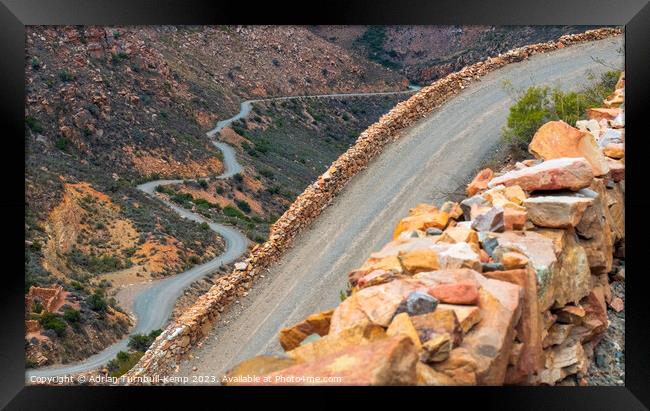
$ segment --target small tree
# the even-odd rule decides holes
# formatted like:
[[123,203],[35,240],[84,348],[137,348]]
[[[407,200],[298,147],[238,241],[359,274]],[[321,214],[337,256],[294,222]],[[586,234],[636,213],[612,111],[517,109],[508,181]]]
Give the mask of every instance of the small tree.
[[96,291],[86,299],[86,301],[91,309],[94,311],[102,313],[107,310],[108,305],[101,292]]

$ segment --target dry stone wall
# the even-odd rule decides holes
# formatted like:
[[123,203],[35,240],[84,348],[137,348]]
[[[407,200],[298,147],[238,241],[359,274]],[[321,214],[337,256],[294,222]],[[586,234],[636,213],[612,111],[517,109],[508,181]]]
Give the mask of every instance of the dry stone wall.
[[306,189],[272,227],[268,241],[253,248],[247,259],[240,263],[232,273],[217,280],[215,285],[178,319],[168,326],[152,345],[139,362],[125,377],[131,379],[169,374],[188,351],[208,334],[214,323],[227,306],[250,288],[261,271],[277,260],[291,245],[296,236],[316,218],[353,177],[382,152],[384,147],[399,136],[402,131],[427,115],[480,77],[508,64],[524,60],[532,55],[551,51],[582,42],[598,40],[622,34],[621,29],[605,28],[572,35],[563,36],[556,41],[521,47],[464,68],[443,78],[420,90],[409,99],[400,103],[361,134],[356,143],[337,159],[323,175]]
[[332,310],[311,315],[299,323],[280,330],[278,337],[285,355],[253,357],[229,370],[223,382],[227,385],[297,385],[308,384],[363,385],[439,385],[588,384],[587,372],[594,349],[609,326],[606,304],[616,309],[609,282],[614,254],[624,259],[624,78],[622,74],[615,92],[605,100],[605,108],[588,110],[588,120],[577,121],[576,128],[561,121],[551,121],[540,127],[533,137],[528,150],[536,157],[498,171],[483,169],[467,187],[468,198],[459,203],[447,202],[439,207],[429,204],[418,204],[396,226],[392,240],[348,275],[352,288],[348,297]]

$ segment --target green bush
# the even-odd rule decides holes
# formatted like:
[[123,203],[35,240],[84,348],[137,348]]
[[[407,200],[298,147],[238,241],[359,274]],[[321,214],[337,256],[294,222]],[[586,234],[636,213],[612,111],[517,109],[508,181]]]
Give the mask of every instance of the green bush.
[[238,174],[233,175],[233,180],[237,183],[242,183],[243,181],[243,177],[240,173],[236,173]]
[[81,318],[80,311],[76,310],[72,308],[65,308],[64,311],[63,317],[67,323],[77,323],[79,322]]
[[132,353],[121,351],[117,354],[116,359],[111,360],[107,365],[109,371],[111,376],[115,378],[119,378],[130,370],[140,359],[144,354],[144,352],[137,351]]
[[208,182],[205,180],[202,179],[198,181],[199,184],[201,188],[206,189],[208,188]]
[[102,293],[96,290],[92,295],[88,296],[86,300],[91,310],[98,312],[106,312],[108,305]]
[[271,170],[267,169],[263,169],[259,171],[259,174],[269,179],[273,179],[274,178],[274,174]]
[[237,200],[235,201],[238,208],[245,213],[250,213],[251,209],[249,203],[244,200]]
[[242,219],[246,219],[246,217],[241,211],[234,207],[230,205],[228,205],[223,208],[223,212],[226,216],[230,217],[234,217]]
[[25,123],[31,131],[38,133],[41,133],[43,130],[43,128],[39,121],[35,118],[30,116],[26,116],[28,117],[25,117]]
[[59,137],[55,142],[55,147],[63,151],[66,151],[69,144],[69,141],[64,137]]
[[58,76],[61,81],[64,82],[69,82],[73,80],[75,78],[66,70],[62,70],[58,72]]
[[162,330],[159,329],[151,331],[149,334],[134,334],[129,338],[128,347],[136,351],[145,352],[154,341],[162,332]]
[[202,222],[200,225],[200,227],[201,229],[206,231],[210,229],[209,224],[206,222]]
[[67,326],[66,322],[57,315],[52,313],[46,312],[41,318],[39,322],[43,327],[43,328],[55,331],[56,334],[60,337],[64,335],[66,330]]
[[576,121],[585,117],[587,109],[601,106],[603,100],[612,92],[619,75],[615,70],[603,74],[597,82],[577,92],[565,92],[557,88],[541,87],[533,86],[516,96],[516,102],[510,108],[506,126],[503,130],[502,135],[505,142],[516,155],[520,155],[526,152],[529,144],[536,131],[544,124],[550,121],[561,120],[571,125],[575,125]]
[[40,313],[43,311],[44,307],[42,303],[38,301],[36,302],[35,302],[32,308],[32,312],[36,313]]

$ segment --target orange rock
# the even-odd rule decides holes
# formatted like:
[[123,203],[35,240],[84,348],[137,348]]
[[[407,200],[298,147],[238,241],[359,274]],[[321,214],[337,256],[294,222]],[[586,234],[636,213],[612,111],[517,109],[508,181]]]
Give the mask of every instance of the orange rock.
[[288,356],[297,362],[311,362],[323,357],[343,350],[348,347],[368,344],[386,337],[386,333],[383,327],[372,324],[367,324],[359,326],[348,328],[337,334],[326,336],[308,344],[301,345],[292,350],[287,352]]
[[466,349],[462,347],[459,347],[452,350],[446,360],[441,362],[432,364],[433,369],[443,374],[452,379],[455,385],[460,385],[464,386],[471,385],[477,385],[477,378],[476,374],[478,367],[475,357]]
[[463,212],[459,204],[456,202],[447,201],[441,206],[440,211],[444,213],[447,213],[452,219],[456,219],[461,218],[459,217],[463,215]]
[[421,341],[426,342],[433,336],[439,334],[448,333],[451,337],[454,348],[462,343],[463,335],[462,328],[454,310],[448,309],[437,309],[434,311],[426,314],[410,317],[411,321],[417,332]]
[[450,284],[441,284],[428,289],[427,292],[441,302],[450,304],[473,305],[478,302],[478,289],[475,283],[454,283]]
[[525,193],[521,187],[517,185],[513,185],[504,188],[504,194],[508,200],[520,206],[527,197]]
[[527,191],[546,190],[554,190],[569,189],[575,191],[590,185],[593,178],[593,171],[591,165],[583,158],[559,158],[542,162],[543,163],[519,170],[511,171],[499,177],[494,177],[487,186],[492,187],[502,184],[506,186],[514,185],[518,185],[523,189]]
[[296,364],[296,361],[292,359],[273,356],[264,355],[251,358],[240,363],[230,370],[226,372],[224,383],[224,385],[240,385],[250,383],[245,379],[256,376],[260,377],[264,375],[290,367]]
[[603,148],[603,154],[608,157],[614,159],[622,159],[625,155],[625,148],[623,143],[610,143]]
[[440,268],[440,264],[438,255],[433,249],[417,249],[412,251],[400,252],[398,255],[399,260],[406,271],[411,274],[415,274],[419,272],[435,270]]
[[405,298],[413,291],[423,288],[423,286],[416,281],[412,281],[405,279],[398,279],[390,282],[362,289],[344,300],[334,311],[330,325],[330,334],[335,334],[347,328],[368,323],[372,323],[387,327],[390,323],[398,307]]
[[379,269],[373,271],[359,279],[355,286],[362,288],[368,287],[381,284],[386,283],[394,279],[398,278],[398,274],[393,271],[388,271],[383,269]]
[[480,309],[476,306],[459,305],[447,304],[439,304],[436,309],[445,310],[453,310],[460,324],[463,331],[463,334],[467,334],[472,327],[478,323],[481,319],[481,314]]
[[614,297],[610,303],[610,307],[615,311],[617,312],[621,312],[624,308],[624,304],[623,300],[619,297]]
[[587,115],[588,119],[602,120],[603,119],[608,120],[612,120],[621,113],[622,110],[619,108],[591,108],[587,110]]
[[521,253],[515,252],[504,252],[501,257],[501,262],[506,270],[510,270],[515,269],[522,268],[526,267],[529,261],[527,257]]
[[478,236],[477,232],[469,227],[456,226],[452,227],[448,227],[438,239],[438,243],[459,243],[464,242],[476,246],[476,251],[478,251],[478,244],[479,246]]
[[585,211],[593,202],[593,198],[572,196],[542,196],[528,198],[524,203],[528,212],[528,218],[536,225],[541,227],[558,228],[567,228],[577,226],[581,219]]
[[487,189],[487,185],[489,181],[493,178],[493,170],[487,168],[480,171],[475,177],[468,185],[466,189],[466,194],[470,197],[474,195],[480,191]]
[[315,333],[321,336],[328,334],[330,322],[334,309],[311,315],[301,322],[290,327],[280,329],[279,338],[280,344],[285,351],[291,350],[299,346],[302,341],[308,336]]
[[396,227],[393,234],[393,239],[397,238],[399,234],[405,231],[419,230],[424,231],[428,228],[434,228],[443,229],[447,226],[450,217],[447,213],[436,210],[437,211],[423,212],[418,212],[418,213],[405,218],[400,221]]
[[401,334],[403,334],[409,337],[418,351],[422,349],[422,344],[418,335],[418,333],[410,319],[409,315],[405,312],[399,314],[394,317],[391,323],[386,331],[386,336],[395,336]]
[[525,226],[528,216],[527,211],[518,210],[514,209],[507,207],[509,208],[504,208],[504,225],[506,231],[518,230],[522,230]]
[[529,151],[537,157],[546,160],[568,157],[582,157],[586,159],[592,167],[594,176],[606,175],[609,170],[605,159],[594,137],[591,133],[581,131],[562,121],[552,121],[543,125],[535,134],[529,146]]
[[416,365],[417,385],[422,386],[450,386],[457,385],[454,380],[445,374],[442,373],[435,370],[431,367],[419,361]]
[[537,291],[537,279],[534,269],[518,269],[505,271],[496,271],[484,273],[486,277],[511,283],[522,287],[524,295],[521,317],[516,327],[517,340],[522,343],[521,352],[516,363],[513,367],[508,368],[505,381],[508,384],[515,384],[524,382],[529,375],[534,374],[543,368],[542,343],[542,320],[539,309]]
[[362,386],[387,385],[415,385],[417,381],[416,365],[418,361],[418,354],[410,338],[404,335],[399,335],[359,346],[351,346],[339,352],[322,357],[315,361],[303,363],[269,374],[256,384],[269,385],[356,385]]

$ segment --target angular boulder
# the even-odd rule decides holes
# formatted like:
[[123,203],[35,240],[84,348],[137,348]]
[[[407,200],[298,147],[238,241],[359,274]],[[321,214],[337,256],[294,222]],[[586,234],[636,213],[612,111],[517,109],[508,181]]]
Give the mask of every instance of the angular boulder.
[[396,239],[402,232],[416,230],[425,231],[429,228],[433,228],[444,229],[448,224],[450,217],[448,213],[441,211],[434,207],[424,204],[412,210],[409,216],[400,220],[395,229],[393,235],[393,239]]
[[473,196],[479,192],[483,190],[487,189],[487,185],[489,181],[493,178],[494,173],[489,167],[480,171],[475,177],[468,185],[466,189],[466,192],[469,197]]
[[529,151],[537,157],[546,160],[569,157],[581,157],[586,159],[591,165],[595,176],[605,175],[609,170],[605,159],[594,137],[591,133],[581,131],[562,121],[552,121],[545,124],[537,130],[529,146]]
[[511,171],[501,176],[496,177],[489,182],[488,186],[493,187],[502,184],[506,186],[518,185],[523,189],[527,191],[548,190],[555,190],[568,189],[574,191],[590,186],[593,176],[592,166],[583,158],[559,158],[542,162],[543,163],[520,170]]
[[427,292],[441,302],[446,304],[469,305],[474,305],[478,303],[478,288],[476,284],[471,282],[457,282],[459,283],[441,284],[429,288]]
[[314,361],[302,363],[266,375],[259,384],[266,385],[344,385],[367,386],[404,385],[415,385],[417,381],[416,365],[419,361],[417,351],[410,338],[404,335],[399,335],[378,340],[371,343],[358,346],[351,346],[341,351],[321,357]]
[[381,339],[386,338],[386,332],[383,327],[372,324],[366,324],[346,329],[339,333],[331,335],[327,335],[317,340],[310,343],[301,345],[287,352],[287,356],[297,362],[310,362],[331,354],[342,351],[348,347],[368,344]]
[[488,209],[484,212],[473,217],[471,227],[475,230],[481,232],[502,232],[505,230],[504,219],[504,212],[503,208],[495,206]]
[[454,310],[435,309],[435,311],[427,314],[411,317],[410,319],[414,327],[417,331],[420,341],[424,343],[439,334],[449,334],[454,347],[459,346],[463,339],[463,331]]
[[290,327],[282,328],[279,334],[279,340],[280,344],[285,351],[291,350],[299,346],[302,341],[308,336],[312,334],[317,334],[321,336],[327,335],[329,331],[330,322],[334,309],[310,315],[304,320]]
[[480,309],[476,306],[459,305],[449,304],[439,304],[437,309],[444,310],[453,310],[459,322],[463,332],[463,334],[467,334],[472,327],[478,323],[481,319],[481,314]]
[[517,269],[505,271],[496,271],[485,273],[486,277],[515,284],[523,288],[523,297],[521,318],[516,327],[516,340],[522,343],[521,350],[514,364],[507,370],[505,384],[515,384],[524,382],[530,374],[535,374],[543,368],[542,341],[542,322],[537,295],[537,280],[535,271],[531,269]]
[[593,119],[598,121],[603,119],[608,120],[614,120],[617,116],[621,114],[622,110],[619,108],[591,108],[587,110],[587,115],[588,119]]
[[408,336],[411,340],[418,351],[422,349],[422,344],[418,335],[418,333],[413,324],[409,316],[405,311],[395,316],[386,331],[386,336],[396,336],[402,334]]
[[524,201],[524,205],[527,210],[529,220],[539,227],[562,228],[575,227],[580,221],[586,208],[594,201],[590,198],[571,196],[539,196],[529,198]]

